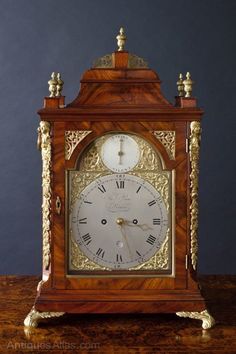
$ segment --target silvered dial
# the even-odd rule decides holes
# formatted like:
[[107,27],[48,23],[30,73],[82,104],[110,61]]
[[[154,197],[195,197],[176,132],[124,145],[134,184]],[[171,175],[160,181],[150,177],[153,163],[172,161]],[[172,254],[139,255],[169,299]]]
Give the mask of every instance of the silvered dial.
[[126,172],[130,170],[138,163],[140,155],[138,143],[129,135],[125,134],[114,134],[106,139],[106,140],[102,146],[101,151],[101,156],[102,160],[106,167],[115,172],[120,173]]
[[166,236],[168,225],[168,218],[165,205],[160,195],[151,184],[140,178],[131,175],[121,174],[114,174],[102,177],[88,185],[74,204],[72,210],[70,217],[70,221],[73,237],[78,244],[82,252],[92,261],[104,267],[112,269],[129,269],[145,262],[153,256],[160,248]]

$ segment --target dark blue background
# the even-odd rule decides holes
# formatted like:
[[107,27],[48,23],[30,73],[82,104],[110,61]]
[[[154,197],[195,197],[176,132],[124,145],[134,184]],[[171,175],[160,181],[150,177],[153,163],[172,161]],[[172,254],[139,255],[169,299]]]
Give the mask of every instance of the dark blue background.
[[195,82],[194,93],[198,98],[199,105],[205,109],[201,150],[199,257],[199,273],[235,273],[236,269],[235,164],[236,111],[235,84],[236,48],[235,44],[236,24],[236,1],[224,0],[88,0],[42,0],[38,1],[26,0],[0,0],[0,182],[0,274],[37,274],[41,272],[41,159],[36,147],[36,129],[38,125],[37,109],[42,107],[44,97],[47,93],[47,82],[52,71],[61,71],[65,82],[64,91],[68,103],[78,94],[80,76],[92,63],[95,59],[116,49],[115,37],[121,25],[125,27],[128,38],[127,47],[129,51],[147,59],[150,67],[157,71],[163,81],[162,88],[165,95],[172,103],[176,92],[176,81],[178,73],[190,71]]

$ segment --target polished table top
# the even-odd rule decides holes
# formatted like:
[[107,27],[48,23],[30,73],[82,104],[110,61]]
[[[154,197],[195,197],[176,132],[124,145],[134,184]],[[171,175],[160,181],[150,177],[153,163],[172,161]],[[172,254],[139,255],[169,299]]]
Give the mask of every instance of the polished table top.
[[120,354],[156,353],[160,354],[185,353],[229,353],[236,354],[236,276],[216,276],[199,276],[202,292],[208,301],[208,309],[217,322],[214,328],[207,330],[202,330],[201,321],[178,317],[174,314],[145,315],[141,314],[123,315],[66,315],[61,317],[46,320],[35,329],[26,330],[23,325],[23,321],[33,304],[35,297],[37,284],[40,279],[34,276],[0,276],[0,353],[7,353],[14,352],[18,354],[23,353],[99,353]]

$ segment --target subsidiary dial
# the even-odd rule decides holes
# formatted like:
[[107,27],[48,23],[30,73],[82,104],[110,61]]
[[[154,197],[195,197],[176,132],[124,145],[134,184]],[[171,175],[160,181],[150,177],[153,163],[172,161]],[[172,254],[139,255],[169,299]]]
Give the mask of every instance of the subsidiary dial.
[[101,150],[101,156],[102,160],[106,167],[115,172],[122,173],[127,172],[135,167],[139,160],[140,156],[139,146],[135,140],[130,136],[126,134],[115,134],[109,137],[104,143]]

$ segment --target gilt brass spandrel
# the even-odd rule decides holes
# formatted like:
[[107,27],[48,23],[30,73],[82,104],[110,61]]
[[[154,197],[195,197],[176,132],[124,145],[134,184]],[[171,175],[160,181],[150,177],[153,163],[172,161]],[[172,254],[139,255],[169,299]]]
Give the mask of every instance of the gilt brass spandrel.
[[65,159],[68,160],[69,160],[74,151],[77,146],[86,136],[92,132],[91,130],[76,130],[72,131],[65,131]]
[[107,171],[101,172],[89,172],[69,171],[69,180],[70,186],[69,190],[70,196],[70,205],[69,212],[71,212],[71,209],[83,190],[91,183],[95,180],[102,176],[108,175]]
[[175,131],[153,131],[154,136],[160,141],[165,148],[169,157],[171,160],[175,160]]
[[169,255],[170,239],[170,229],[168,228],[166,237],[159,251],[152,257],[147,261],[135,267],[129,268],[129,270],[156,270],[160,269],[162,270],[166,270],[170,269],[170,263],[169,265],[170,259]]
[[81,250],[80,250],[79,246],[73,238],[72,231],[70,231],[71,238],[70,236],[71,242],[71,249],[70,262],[74,269],[79,269],[85,271],[91,270],[93,271],[98,270],[102,270],[111,271],[111,269],[109,268],[103,267],[97,264],[85,256]]
[[104,172],[108,171],[107,167],[103,164],[101,157],[101,151],[102,145],[105,141],[105,140],[111,136],[112,135],[108,134],[106,135],[101,137],[95,140],[89,147],[81,157],[79,160],[78,167],[79,170],[85,172],[95,172],[101,171],[99,172]]
[[143,171],[161,171],[162,169],[163,162],[160,157],[154,149],[147,141],[136,135],[132,136],[137,143],[139,147],[140,151],[140,159],[138,163],[133,169],[132,171],[142,172]]
[[129,172],[129,174],[137,176],[139,176],[147,181],[154,186],[154,187],[160,194],[165,204],[167,210],[169,213],[170,207],[171,187],[171,180],[170,175],[171,177],[171,172],[169,171],[164,171],[156,173],[155,172],[143,171],[136,171],[134,170]]

